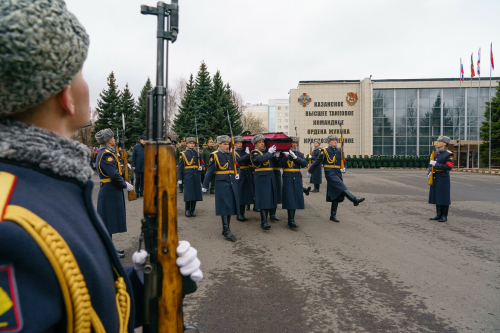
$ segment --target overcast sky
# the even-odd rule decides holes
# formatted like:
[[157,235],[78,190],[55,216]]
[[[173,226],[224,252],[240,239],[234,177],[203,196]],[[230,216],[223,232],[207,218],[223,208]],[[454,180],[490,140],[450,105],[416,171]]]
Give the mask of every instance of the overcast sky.
[[[372,75],[372,79],[440,78],[458,77],[460,56],[463,60],[466,78],[470,76],[470,56],[473,51],[476,68],[478,48],[482,48],[482,77],[489,76],[489,44],[493,41],[493,51],[500,67],[500,29],[497,22],[500,12],[500,1],[417,0],[379,1],[274,0],[260,1],[222,0],[180,0],[179,39],[170,47],[169,66],[169,81],[196,73],[203,59],[212,75],[219,69],[224,82],[229,82],[233,89],[241,94],[246,103],[267,103],[268,99],[287,98],[289,89],[296,88],[299,80],[360,80]],[[95,107],[101,91],[107,87],[106,78],[112,70],[121,90],[127,82],[136,99],[148,76],[155,85],[156,47],[156,16],[140,15],[140,4],[156,6],[156,0],[66,0],[67,6],[83,24],[90,36],[90,49],[83,73],[90,86],[91,107]],[[500,68],[492,76],[500,76]]]

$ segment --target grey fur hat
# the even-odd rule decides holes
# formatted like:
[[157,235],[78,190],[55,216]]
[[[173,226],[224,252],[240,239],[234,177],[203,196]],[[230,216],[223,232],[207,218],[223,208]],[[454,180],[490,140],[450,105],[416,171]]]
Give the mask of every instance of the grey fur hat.
[[300,138],[297,136],[290,136],[290,137],[292,140],[292,142],[299,143]]
[[251,141],[254,146],[258,141],[265,140],[265,139],[264,135],[260,134],[258,134],[254,136]]
[[218,144],[225,143],[231,143],[231,138],[229,136],[225,135],[220,135],[222,136],[217,136],[217,138],[216,139]]
[[114,137],[114,134],[112,130],[108,128],[100,131],[95,134],[95,138],[96,140],[99,144],[103,144],[110,140],[110,139]]
[[438,137],[437,141],[441,141],[447,144],[451,143],[450,142],[450,137],[446,136],[442,136],[442,135]]
[[185,141],[187,142],[185,143],[189,143],[191,142],[196,143],[196,137],[187,137]]
[[321,140],[319,139],[314,139],[314,143],[318,143],[321,144]]
[[237,142],[242,142],[243,140],[242,136],[235,136],[234,139],[235,144]]
[[40,103],[64,89],[81,69],[86,58],[89,44],[89,38],[85,30],[73,14],[68,11],[63,0],[13,0],[0,2],[0,118],[20,112],[29,107]]
[[339,139],[338,136],[334,135],[328,135],[326,139],[326,141],[327,143],[332,140],[337,140],[338,143]]

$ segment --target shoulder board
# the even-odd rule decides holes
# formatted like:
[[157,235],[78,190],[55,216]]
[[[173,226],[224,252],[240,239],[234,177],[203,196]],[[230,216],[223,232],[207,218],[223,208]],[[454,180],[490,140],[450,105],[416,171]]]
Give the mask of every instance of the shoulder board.
[[214,151],[209,154],[211,155],[216,154],[218,151]]
[[3,215],[5,214],[7,205],[8,205],[16,184],[17,178],[15,175],[5,172],[0,172],[0,182],[2,185],[0,188],[0,221],[3,221]]
[[105,148],[105,152],[112,153],[110,150],[106,149]]
[[449,150],[447,150],[448,153],[452,153],[453,155],[453,152]]

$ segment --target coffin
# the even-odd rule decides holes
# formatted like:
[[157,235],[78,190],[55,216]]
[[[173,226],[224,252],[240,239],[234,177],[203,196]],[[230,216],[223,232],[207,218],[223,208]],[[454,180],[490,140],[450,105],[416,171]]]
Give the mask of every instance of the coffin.
[[[291,149],[292,139],[288,136],[281,132],[276,133],[263,133],[265,139],[264,141],[267,149],[275,145],[278,151],[287,151]],[[250,140],[255,136],[253,135],[243,135],[243,150],[247,147],[252,151],[255,147]]]

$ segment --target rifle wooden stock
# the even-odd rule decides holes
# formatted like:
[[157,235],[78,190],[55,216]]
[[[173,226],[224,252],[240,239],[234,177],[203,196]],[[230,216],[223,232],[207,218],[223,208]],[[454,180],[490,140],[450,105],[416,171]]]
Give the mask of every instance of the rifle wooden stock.
[[[431,173],[429,177],[428,184],[429,185],[433,185],[433,176],[435,171],[435,167],[433,166],[431,166]],[[431,153],[430,160],[434,160],[435,158],[435,151],[434,151]]]
[[341,136],[341,169],[344,169],[344,162],[343,147],[343,136]]
[[145,147],[144,170],[144,215],[156,215],[156,206],[155,204],[157,188],[155,184],[155,180],[157,168],[156,162],[157,152],[157,146],[155,142],[151,142],[147,141]]
[[[127,153],[125,149],[122,149],[122,159],[124,167],[124,172],[123,170],[124,175],[124,179],[125,181],[130,183],[129,176],[128,162]],[[128,200],[131,201],[135,200],[137,199],[134,191],[128,191]]]
[[[308,168],[311,166],[311,159],[309,156],[309,158],[308,161],[309,159]],[[312,156],[312,150],[310,150],[310,154],[308,155]]]
[[231,146],[232,154],[233,164],[234,170],[234,174],[236,178],[238,172],[237,170],[235,156],[234,138],[235,137],[231,137],[231,142],[232,148]]

